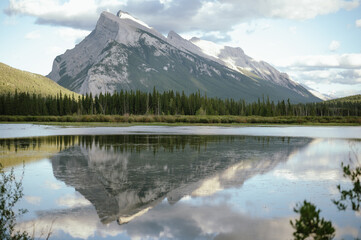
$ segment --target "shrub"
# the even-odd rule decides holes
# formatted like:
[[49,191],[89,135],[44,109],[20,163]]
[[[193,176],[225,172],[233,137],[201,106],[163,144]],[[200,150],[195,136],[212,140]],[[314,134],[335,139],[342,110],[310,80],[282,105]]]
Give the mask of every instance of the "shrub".
[[14,173],[14,169],[11,169],[10,173],[6,174],[3,169],[3,168],[0,162],[0,225],[0,239],[6,240],[19,239],[25,240],[32,239],[27,232],[15,231],[16,217],[20,216],[28,211],[24,209],[19,209],[17,213],[13,209],[15,205],[23,196],[22,177],[17,182]]

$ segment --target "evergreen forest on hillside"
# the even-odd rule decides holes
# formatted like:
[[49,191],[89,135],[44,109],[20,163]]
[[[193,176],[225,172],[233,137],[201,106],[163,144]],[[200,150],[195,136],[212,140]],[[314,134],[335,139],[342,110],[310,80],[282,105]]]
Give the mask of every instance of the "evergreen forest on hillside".
[[75,97],[74,95],[67,95],[60,92],[56,97],[52,96],[45,97],[40,95],[26,93],[4,94],[0,95],[0,115],[44,116],[85,115],[93,115],[97,114],[106,115],[222,115],[245,116],[263,116],[267,117],[284,116],[361,116],[361,102],[357,101],[328,101],[319,103],[293,104],[288,100],[279,101],[275,103],[264,97],[253,103],[248,103],[241,99],[237,101],[232,99],[209,98],[205,95],[201,95],[199,91],[188,96],[183,93],[168,91],[161,93],[154,89],[152,93],[147,93],[139,91],[123,91],[112,94],[108,93],[93,97],[92,94]]

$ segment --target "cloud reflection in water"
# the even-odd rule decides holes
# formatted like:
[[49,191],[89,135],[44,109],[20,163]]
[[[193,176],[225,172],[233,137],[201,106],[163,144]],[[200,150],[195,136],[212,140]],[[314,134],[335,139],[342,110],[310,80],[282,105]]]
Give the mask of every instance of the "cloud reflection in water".
[[[52,169],[55,177],[77,191],[77,195],[66,195],[56,201],[67,208],[62,210],[48,209],[37,211],[38,218],[24,222],[18,227],[41,226],[46,229],[53,220],[54,238],[110,238],[114,236],[118,238],[173,238],[186,239],[203,238],[236,239],[289,239],[293,234],[288,220],[293,216],[292,205],[308,196],[308,190],[315,199],[325,198],[319,191],[324,186],[333,187],[333,182],[341,179],[342,175],[338,170],[341,162],[348,153],[348,143],[344,140],[315,140],[303,138],[257,137],[197,136],[83,136],[78,139],[74,145],[70,145],[51,157]],[[338,238],[348,232],[357,237],[357,230],[353,225],[341,226],[337,228]],[[129,223],[118,226],[116,220]],[[321,201],[320,209],[325,208]]]

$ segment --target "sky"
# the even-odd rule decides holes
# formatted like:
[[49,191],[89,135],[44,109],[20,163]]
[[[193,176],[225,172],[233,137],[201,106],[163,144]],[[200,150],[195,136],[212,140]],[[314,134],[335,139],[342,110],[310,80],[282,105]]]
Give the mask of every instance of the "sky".
[[171,29],[185,38],[197,37],[224,45],[242,48],[246,54],[258,60],[264,60],[283,72],[288,73],[293,80],[332,97],[340,97],[357,94],[361,94],[361,0],[131,0],[0,0],[0,61],[15,68],[45,75],[51,71],[54,58],[72,48],[93,30],[102,10],[116,14],[120,9],[143,21],[166,36]]

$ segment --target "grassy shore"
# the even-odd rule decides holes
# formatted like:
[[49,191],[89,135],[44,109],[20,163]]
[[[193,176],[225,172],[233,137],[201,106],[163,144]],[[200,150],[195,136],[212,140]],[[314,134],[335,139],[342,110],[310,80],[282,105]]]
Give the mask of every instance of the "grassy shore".
[[161,125],[190,125],[194,124],[217,125],[239,124],[243,125],[254,124],[282,124],[305,125],[361,125],[361,117],[321,117],[309,116],[305,117],[287,116],[272,117],[250,116],[198,116],[176,115],[71,115],[69,116],[0,116],[0,122],[34,122],[61,125],[88,125],[99,126],[107,125],[111,126],[120,125],[134,125],[138,124]]

